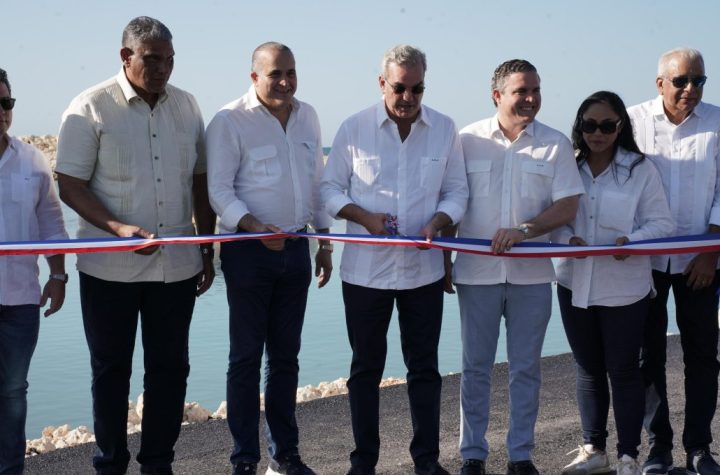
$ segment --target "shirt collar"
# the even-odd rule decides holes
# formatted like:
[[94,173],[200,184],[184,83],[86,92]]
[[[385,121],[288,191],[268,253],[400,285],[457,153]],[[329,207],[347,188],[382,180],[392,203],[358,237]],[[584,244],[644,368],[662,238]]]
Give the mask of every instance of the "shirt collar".
[[[379,129],[387,121],[392,121],[387,112],[384,101],[382,101],[376,105],[376,125]],[[432,122],[429,117],[425,106],[421,104],[420,108],[420,112],[418,117],[415,122],[417,123],[421,123],[429,127],[432,127]]]
[[[116,78],[117,82],[119,85],[127,102],[130,103],[134,98],[142,99],[137,93],[127,78],[123,67],[122,67]],[[161,103],[165,101],[168,98],[167,89],[160,95],[158,102]]]
[[[253,84],[251,84],[248,90],[247,96],[248,98],[247,105],[247,109],[249,110],[261,107],[269,113],[267,109],[260,101],[257,96],[255,88]],[[300,102],[294,96],[291,100],[292,110],[297,112],[301,106]]]
[[[504,134],[501,129],[499,123],[497,114],[491,119],[491,135],[496,137],[506,139],[504,140],[509,140]],[[518,138],[524,133],[530,136],[534,136],[534,130],[535,120],[534,120],[524,128],[518,136]]]
[[[651,111],[653,115],[657,117],[660,116],[664,117],[667,120],[663,103],[662,95],[659,95],[651,104]],[[704,118],[707,114],[707,109],[704,102],[700,101],[691,113],[699,117],[700,118]]]

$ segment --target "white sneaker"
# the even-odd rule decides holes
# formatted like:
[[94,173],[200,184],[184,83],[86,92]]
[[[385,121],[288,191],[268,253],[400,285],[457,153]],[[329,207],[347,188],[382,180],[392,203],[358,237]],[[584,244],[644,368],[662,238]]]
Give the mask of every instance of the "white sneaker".
[[563,468],[562,475],[588,475],[593,474],[608,473],[612,471],[606,452],[595,448],[590,444],[586,444],[568,453],[568,455],[574,452],[578,452],[578,454],[572,462]]
[[642,475],[640,467],[637,462],[637,460],[629,456],[624,454],[618,461],[616,468],[616,475]]

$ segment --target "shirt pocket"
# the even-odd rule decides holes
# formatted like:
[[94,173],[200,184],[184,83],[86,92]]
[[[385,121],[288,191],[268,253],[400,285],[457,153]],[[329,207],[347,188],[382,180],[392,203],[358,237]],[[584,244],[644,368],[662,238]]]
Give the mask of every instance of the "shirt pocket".
[[275,181],[279,178],[281,170],[277,149],[275,145],[270,144],[253,148],[248,151],[248,155],[250,159],[250,171],[253,177],[261,183],[265,183]]
[[315,164],[317,149],[316,141],[300,141],[298,145],[295,147],[296,153],[296,161],[299,165],[299,171],[305,176],[315,177]]
[[521,167],[521,197],[536,200],[550,200],[552,196],[552,185],[554,174],[554,164],[544,161],[536,160],[523,161]]
[[11,199],[12,201],[30,209],[34,208],[38,201],[39,195],[40,177],[21,174],[23,173],[12,173],[11,182]]
[[632,233],[633,229],[636,204],[632,196],[625,193],[614,191],[604,191],[602,194],[600,204],[598,211],[598,225],[603,228],[615,231],[620,235],[626,236]]
[[444,175],[447,157],[427,157],[421,157],[421,185],[425,191],[432,192],[439,191],[442,183],[442,179]]
[[355,183],[367,186],[373,186],[378,180],[381,168],[381,159],[377,156],[363,156],[361,157],[353,157],[353,175],[355,178]]
[[470,189],[470,198],[472,199],[478,197],[487,197],[489,193],[492,165],[492,160],[468,160],[466,163],[466,167]]

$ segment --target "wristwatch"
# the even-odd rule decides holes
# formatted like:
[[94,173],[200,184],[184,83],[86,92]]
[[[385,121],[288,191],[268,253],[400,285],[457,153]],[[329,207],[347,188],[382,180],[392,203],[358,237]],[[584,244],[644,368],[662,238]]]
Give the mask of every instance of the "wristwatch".
[[325,243],[320,245],[320,249],[326,251],[333,253],[334,247],[332,243]]
[[64,283],[67,283],[69,279],[69,275],[66,273],[58,273],[56,274],[51,274],[49,275],[49,279],[54,280],[58,280]]
[[523,223],[513,229],[520,231],[523,235],[523,239],[524,239],[528,238],[530,230],[528,224]]
[[205,247],[201,247],[200,250],[203,257],[208,256],[210,256],[210,260],[214,259],[215,252],[214,247],[212,245]]

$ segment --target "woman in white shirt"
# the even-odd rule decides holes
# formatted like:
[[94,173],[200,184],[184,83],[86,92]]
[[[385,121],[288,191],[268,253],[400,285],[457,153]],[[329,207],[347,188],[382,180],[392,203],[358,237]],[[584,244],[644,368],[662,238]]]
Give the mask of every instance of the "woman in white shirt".
[[[603,473],[612,471],[606,452],[607,422],[610,399],[608,375],[612,386],[612,399],[618,436],[618,461],[616,468],[618,475],[637,475],[641,473],[637,460],[644,410],[644,385],[639,366],[639,357],[649,300],[653,291],[649,256],[610,256],[561,259],[557,269],[559,302],[564,326],[577,366],[577,397],[583,432],[583,444],[578,449],[579,455],[563,469],[563,474]],[[672,233],[674,227],[660,178],[652,163],[641,154],[633,138],[632,127],[622,100],[612,92],[600,91],[587,98],[580,106],[573,126],[572,139],[580,172],[585,188],[575,221],[555,234],[555,241],[575,245],[613,244],[620,246],[633,241],[663,237]]]

